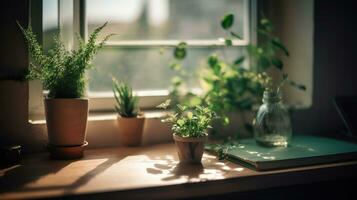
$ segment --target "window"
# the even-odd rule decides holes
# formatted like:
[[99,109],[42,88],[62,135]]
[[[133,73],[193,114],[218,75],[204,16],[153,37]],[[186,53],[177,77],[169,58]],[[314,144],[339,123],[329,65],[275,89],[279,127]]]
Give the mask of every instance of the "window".
[[[143,108],[151,108],[167,98],[173,72],[169,67],[170,62],[173,58],[172,53],[174,46],[184,40],[188,45],[188,55],[182,64],[190,74],[186,81],[189,89],[199,90],[199,81],[196,75],[201,67],[205,67],[207,56],[214,52],[224,57],[228,60],[244,52],[243,47],[251,42],[250,27],[254,1],[244,0],[154,0],[83,0],[79,1],[57,0],[44,1],[44,30],[50,33],[57,18],[57,25],[65,32],[64,37],[69,46],[74,42],[72,32],[81,32],[81,26],[85,36],[91,33],[94,29],[107,21],[109,22],[102,35],[113,33],[117,34],[109,40],[93,61],[95,68],[88,72],[89,83],[87,95],[91,98],[90,105],[90,110],[112,110],[114,102],[113,95],[111,91],[112,86],[111,77],[129,82],[140,97],[140,103]],[[234,29],[243,36],[243,40],[235,40],[232,47],[224,47],[224,42],[217,38],[225,36],[219,24],[221,18],[225,13],[235,13],[235,20]],[[48,34],[44,34],[45,44],[46,40]],[[50,8],[54,11],[49,12]]]
[[[250,40],[249,21],[249,0],[193,0],[189,1],[175,0],[86,0],[87,29],[89,33],[97,27],[107,21],[109,22],[104,35],[111,33],[118,34],[112,37],[95,59],[93,63],[96,67],[88,73],[89,79],[89,95],[93,100],[104,101],[112,98],[111,89],[112,85],[111,80],[112,76],[130,83],[141,98],[142,106],[150,108],[149,97],[167,96],[173,73],[169,68],[173,47],[181,41],[186,41],[188,45],[188,56],[185,60],[183,65],[191,75],[185,80],[190,90],[199,88],[199,81],[196,76],[199,69],[205,65],[207,56],[214,52],[220,54],[228,59],[242,53],[244,45],[248,44]],[[229,48],[223,47],[223,42],[217,39],[225,35],[219,25],[220,18],[229,11],[236,14],[234,29],[243,36],[243,40],[234,42],[234,47]],[[105,109],[105,102],[98,108]]]

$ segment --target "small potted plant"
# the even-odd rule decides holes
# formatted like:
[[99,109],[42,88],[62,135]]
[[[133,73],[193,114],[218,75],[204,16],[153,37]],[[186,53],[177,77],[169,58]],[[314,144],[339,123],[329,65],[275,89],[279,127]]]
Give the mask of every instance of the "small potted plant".
[[[209,108],[201,106],[187,107],[188,106],[177,105],[177,110],[174,114],[169,114],[167,118],[162,121],[169,122],[173,123],[172,129],[173,133],[173,138],[175,142],[178,152],[179,159],[181,163],[190,163],[197,164],[201,163],[205,142],[207,139],[207,129],[211,128],[210,124],[215,115]],[[156,107],[165,109],[170,105],[170,99]]]
[[79,46],[77,50],[67,50],[65,46],[60,39],[60,34],[55,35],[54,39],[55,43],[54,47],[46,53],[44,53],[42,47],[37,40],[30,25],[27,29],[18,24],[27,42],[32,61],[28,69],[27,79],[32,80],[37,79],[42,81],[44,88],[48,90],[48,94],[44,101],[45,106],[46,122],[48,133],[48,145],[52,157],[63,159],[71,159],[83,156],[83,148],[87,143],[85,139],[87,123],[88,109],[88,98],[83,98],[86,84],[85,71],[93,66],[90,63],[95,55],[105,42],[111,35],[106,36],[100,43],[96,43],[97,36],[107,23],[95,29],[93,33],[90,35],[87,43],[78,36]]
[[120,138],[123,145],[128,146],[137,146],[141,145],[142,135],[145,118],[140,114],[138,104],[138,97],[134,95],[132,89],[128,84],[123,82],[119,83],[116,79],[113,78],[113,91],[116,103],[115,108],[118,115],[117,120],[119,131]]

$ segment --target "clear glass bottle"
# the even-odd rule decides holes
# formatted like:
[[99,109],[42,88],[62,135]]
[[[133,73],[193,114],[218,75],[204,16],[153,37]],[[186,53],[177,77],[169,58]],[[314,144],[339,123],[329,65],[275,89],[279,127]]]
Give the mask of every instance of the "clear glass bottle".
[[292,131],[290,117],[289,113],[287,109],[282,102],[282,97],[280,92],[265,90],[263,96],[263,103],[260,107],[257,113],[253,122],[254,134],[255,139],[257,143],[261,145],[270,147],[281,146],[287,146],[291,139],[292,135]]

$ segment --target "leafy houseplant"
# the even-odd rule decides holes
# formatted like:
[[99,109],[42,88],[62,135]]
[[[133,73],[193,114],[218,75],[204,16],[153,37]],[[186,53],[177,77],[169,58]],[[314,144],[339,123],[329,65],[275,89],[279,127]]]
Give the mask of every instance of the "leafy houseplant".
[[29,51],[32,58],[27,75],[28,80],[38,79],[49,92],[44,101],[45,105],[46,120],[49,140],[49,146],[53,157],[68,158],[80,157],[84,154],[82,150],[75,153],[68,149],[85,145],[85,136],[87,123],[88,109],[88,99],[83,98],[86,84],[85,75],[85,71],[92,67],[91,61],[95,55],[102,47],[105,42],[111,35],[106,36],[101,42],[97,44],[96,40],[101,30],[108,24],[106,23],[95,29],[86,43],[81,37],[78,37],[79,45],[78,50],[67,50],[65,46],[60,39],[60,33],[54,36],[55,46],[45,54],[42,47],[37,40],[30,25],[27,29],[18,24],[27,42]]
[[[207,129],[211,128],[210,124],[215,115],[209,108],[200,106],[189,107],[187,106],[177,105],[178,108],[176,112],[172,114],[169,114],[167,118],[162,121],[169,122],[173,124],[172,128],[173,134],[174,139],[178,150],[178,155],[181,163],[201,163],[204,147],[205,141],[207,137]],[[166,109],[170,104],[170,100],[167,101],[159,105],[158,108]]]
[[[195,95],[191,93],[182,94],[180,91],[185,91],[183,82],[173,81],[171,93],[172,99],[180,99],[179,96],[184,96],[182,103],[189,105],[193,103],[200,105],[207,106],[221,117],[223,125],[230,125],[230,118],[226,115],[231,112],[239,113],[242,117],[245,129],[249,132],[253,132],[253,128],[250,120],[245,120],[244,113],[253,113],[263,97],[263,93],[265,88],[264,83],[267,73],[272,71],[278,74],[283,73],[283,63],[280,59],[280,53],[284,56],[289,56],[289,52],[280,39],[273,35],[273,25],[267,18],[263,17],[260,21],[257,31],[260,39],[257,45],[252,44],[246,47],[247,53],[239,56],[232,62],[226,61],[215,54],[211,55],[207,58],[207,65],[201,73],[200,71],[203,93],[202,95]],[[228,35],[224,40],[225,46],[232,46],[234,39],[242,39],[239,35],[232,30],[234,19],[234,14],[227,14],[222,19],[220,23],[222,29],[226,31]],[[172,80],[181,80],[185,78],[180,71],[183,67],[177,67],[188,53],[182,41],[174,50],[175,65],[170,65],[171,68],[178,72],[176,77]],[[302,90],[306,89],[304,86],[290,80],[286,80],[289,84]],[[245,66],[246,57],[250,58],[249,67]],[[238,137],[241,133],[236,133]],[[176,52],[184,52],[179,54]]]
[[117,123],[119,128],[119,133],[121,137],[123,144],[127,146],[138,146],[141,144],[142,134],[145,118],[140,115],[138,107],[138,97],[134,95],[132,89],[128,84],[124,83],[120,83],[115,79],[113,77],[113,91],[116,103],[115,108],[118,115],[117,119]]

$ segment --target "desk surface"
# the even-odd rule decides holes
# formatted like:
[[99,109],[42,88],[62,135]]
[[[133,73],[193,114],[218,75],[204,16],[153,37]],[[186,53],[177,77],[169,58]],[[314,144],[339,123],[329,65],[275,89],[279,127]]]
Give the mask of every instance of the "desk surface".
[[219,161],[215,156],[205,153],[203,158],[202,165],[179,165],[174,144],[158,144],[160,145],[134,148],[114,148],[91,150],[87,150],[83,159],[72,161],[60,161],[50,160],[47,154],[32,155],[24,159],[22,164],[0,170],[0,199],[27,198],[41,198],[67,196],[73,196],[75,200],[82,196],[86,199],[92,197],[104,197],[109,194],[128,198],[142,198],[161,199],[210,195],[241,191],[248,191],[300,184],[344,178],[350,178],[356,176],[357,161],[313,166],[263,172],[258,172],[227,161]]

